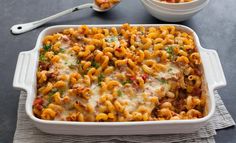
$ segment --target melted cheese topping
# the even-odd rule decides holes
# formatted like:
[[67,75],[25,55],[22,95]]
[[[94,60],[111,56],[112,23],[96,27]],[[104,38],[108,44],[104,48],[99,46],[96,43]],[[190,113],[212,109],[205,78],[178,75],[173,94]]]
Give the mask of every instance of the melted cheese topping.
[[88,101],[88,103],[92,105],[93,109],[94,108],[96,107],[98,103],[100,98],[99,91],[99,87],[94,84],[91,86],[91,88],[93,92],[93,97],[92,95]]
[[[33,107],[35,116],[43,119],[56,120],[81,121],[147,121],[171,119],[180,119],[197,118],[202,116],[202,109],[204,104],[201,98],[202,89],[201,88],[202,83],[201,70],[199,69],[200,57],[194,48],[193,38],[186,33],[178,31],[176,32],[174,27],[149,28],[147,31],[141,27],[131,28],[126,24],[119,30],[112,28],[111,31],[97,28],[89,29],[85,25],[78,29],[67,29],[61,33],[46,37],[43,42],[44,46],[40,52],[41,59],[37,76],[37,97]],[[162,41],[168,39],[166,43]],[[163,38],[164,34],[168,35]]]

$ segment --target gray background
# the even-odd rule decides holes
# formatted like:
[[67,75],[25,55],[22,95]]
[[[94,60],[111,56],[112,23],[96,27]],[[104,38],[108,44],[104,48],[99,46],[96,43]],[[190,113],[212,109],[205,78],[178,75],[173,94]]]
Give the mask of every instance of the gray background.
[[[108,13],[99,14],[94,12],[90,9],[84,10],[61,18],[30,32],[16,36],[11,34],[9,29],[14,24],[27,22],[39,19],[43,17],[86,2],[90,0],[0,0],[0,143],[12,142],[16,124],[18,100],[20,92],[12,88],[12,82],[18,53],[22,51],[30,50],[34,47],[38,34],[45,28],[52,25],[69,24],[119,24],[128,22],[129,23],[152,24],[165,23],[154,18],[146,12],[141,3],[137,0],[123,0],[121,4]],[[235,93],[236,87],[235,83],[236,79],[236,16],[235,12],[236,8],[236,0],[211,0],[210,4],[202,11],[192,18],[180,24],[186,25],[194,29],[199,36],[202,46],[206,48],[217,50],[221,60],[228,83],[227,87],[220,89],[219,92],[227,108],[235,120],[236,118],[236,97]],[[217,132],[216,141],[219,142],[236,142],[236,130],[234,126]]]

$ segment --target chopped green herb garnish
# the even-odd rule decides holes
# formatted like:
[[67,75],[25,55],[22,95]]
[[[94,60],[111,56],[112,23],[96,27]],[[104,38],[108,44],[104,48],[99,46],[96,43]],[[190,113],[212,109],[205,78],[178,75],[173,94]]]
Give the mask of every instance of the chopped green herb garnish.
[[51,103],[53,96],[57,91],[58,93],[58,89],[57,88],[53,88],[49,93],[48,95],[49,99],[50,104]]
[[51,96],[55,94],[49,94],[48,96],[50,97],[48,99],[49,103],[52,103],[53,97],[54,96]]
[[40,54],[39,59],[39,61],[46,61],[47,59],[44,54]]
[[[47,108],[49,106],[47,105],[43,105],[42,104],[43,108]],[[49,100],[49,103],[51,103],[51,100]]]
[[98,85],[100,86],[102,81],[106,78],[105,77],[104,74],[100,74],[98,77]]
[[170,72],[174,69],[171,68],[167,70],[169,71],[167,72]]
[[54,88],[49,92],[48,96],[49,98],[49,102],[51,103],[53,96],[56,92],[59,92],[61,95],[64,94],[65,90],[64,89],[60,89]]
[[61,48],[60,51],[60,53],[64,53],[65,51],[66,50]]
[[172,46],[168,46],[166,49],[167,53],[171,55],[175,54],[174,53],[173,48]]
[[60,48],[60,50],[58,51],[54,51],[55,56],[56,55],[60,53],[64,53],[65,51],[65,49]]
[[98,86],[101,86],[101,82],[100,83],[99,81]]
[[48,95],[49,98],[53,98],[52,97],[55,93],[54,92],[50,92]]
[[107,37],[106,36],[105,41],[110,43],[118,41],[118,38],[115,36],[110,36],[112,37]]
[[99,68],[100,64],[93,60],[91,64],[92,67]]
[[51,45],[44,45],[43,48],[46,52],[47,51],[51,48]]
[[131,83],[133,82],[129,79],[126,81],[122,82],[122,85],[129,84],[127,83]]
[[59,89],[58,91],[61,95],[64,94],[65,90],[63,89]]
[[108,60],[110,61],[108,62],[109,66],[114,66],[115,65],[113,61],[112,60]]
[[83,78],[85,75],[85,73],[81,72],[83,73],[79,73],[82,75]]
[[118,96],[122,96],[123,94],[121,90],[118,90],[117,92]]
[[78,65],[78,71],[83,77],[85,74],[85,73],[82,67],[82,65]]
[[51,91],[51,92],[55,93],[59,90],[57,88],[53,88]]
[[93,67],[88,67],[85,72],[85,73],[89,73],[87,72]]
[[70,64],[69,67],[71,69],[76,69],[78,67],[76,65],[72,64]]
[[171,60],[175,59],[174,58],[174,51],[172,46],[168,46],[166,49],[166,51],[170,56]]
[[47,95],[50,97],[51,97],[56,93],[52,92],[51,92]]
[[162,83],[160,84],[166,84],[168,82],[166,80],[162,78],[158,78],[158,81]]

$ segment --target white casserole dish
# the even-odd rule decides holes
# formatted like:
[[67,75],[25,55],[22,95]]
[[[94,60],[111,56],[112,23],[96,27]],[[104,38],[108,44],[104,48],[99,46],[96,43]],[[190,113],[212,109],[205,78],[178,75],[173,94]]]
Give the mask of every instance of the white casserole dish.
[[[35,126],[44,132],[55,134],[62,134],[85,135],[117,135],[160,134],[185,133],[190,133],[198,130],[202,127],[207,124],[207,121],[211,118],[214,113],[215,109],[215,103],[214,90],[218,88],[226,85],[226,82],[223,70],[217,52],[214,50],[208,50],[203,48],[200,44],[199,39],[195,32],[191,29],[185,26],[179,25],[174,25],[178,29],[183,30],[188,33],[193,35],[197,47],[200,53],[203,64],[204,72],[208,88],[208,115],[203,118],[191,120],[175,120],[157,121],[135,122],[80,122],[58,121],[49,121],[36,118],[33,114],[32,109],[32,105],[36,95],[36,73],[38,64],[39,48],[43,45],[41,45],[43,37],[46,35],[61,31],[66,28],[73,27],[77,27],[81,25],[63,25],[59,26],[55,26],[47,28],[40,33],[34,50],[22,52],[19,55],[14,76],[13,87],[27,91],[27,97],[25,106],[26,112],[30,119],[34,122]],[[107,27],[107,28],[112,26],[117,27],[122,25],[88,25],[91,27]],[[150,26],[161,26],[158,24],[149,24],[151,25],[142,24],[142,26],[149,27]],[[141,23],[140,25],[134,25],[136,26],[141,26]]]

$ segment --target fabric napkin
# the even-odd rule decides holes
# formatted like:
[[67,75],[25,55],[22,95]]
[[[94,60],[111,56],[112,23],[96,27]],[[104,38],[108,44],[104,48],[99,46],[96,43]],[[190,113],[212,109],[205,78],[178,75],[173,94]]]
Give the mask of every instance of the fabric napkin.
[[84,142],[82,143],[91,142],[104,142],[102,143],[109,142],[132,142],[139,143],[143,142],[150,143],[168,143],[172,142],[191,143],[214,143],[215,141],[213,136],[216,135],[216,130],[222,129],[236,125],[233,119],[227,110],[225,106],[218,93],[215,91],[216,103],[216,111],[213,117],[205,127],[194,133],[184,134],[159,135],[146,135],[124,136],[93,136],[59,135],[53,135],[44,133],[35,127],[27,115],[26,116],[25,109],[26,93],[22,91],[20,97],[19,101],[18,114],[17,125],[14,137],[14,143],[59,143],[63,142],[67,143],[71,143]]

